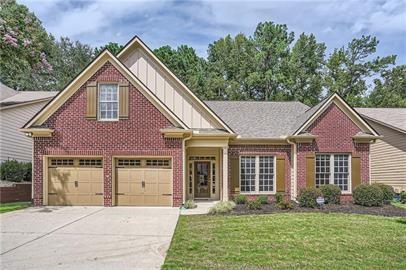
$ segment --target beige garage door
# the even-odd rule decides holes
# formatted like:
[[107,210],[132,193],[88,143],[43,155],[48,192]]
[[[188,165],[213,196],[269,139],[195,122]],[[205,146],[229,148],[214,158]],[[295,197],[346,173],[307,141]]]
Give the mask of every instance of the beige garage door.
[[139,206],[172,206],[172,172],[170,159],[116,159],[116,166],[117,170],[116,177],[116,205]]
[[48,185],[48,205],[103,205],[103,176],[102,159],[60,158],[53,158],[49,160]]

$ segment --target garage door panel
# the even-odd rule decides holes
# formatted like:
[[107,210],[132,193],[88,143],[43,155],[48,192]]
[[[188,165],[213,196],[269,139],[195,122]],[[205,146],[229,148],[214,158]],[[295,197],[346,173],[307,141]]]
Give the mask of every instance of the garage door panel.
[[49,193],[75,193],[76,191],[75,185],[74,182],[61,182],[53,181],[48,183],[48,189]]
[[129,205],[145,205],[144,202],[144,196],[142,195],[133,195],[128,197],[130,198],[129,202]]
[[141,183],[143,181],[144,175],[142,171],[137,170],[129,169],[129,176],[128,180],[130,181],[137,182]]
[[158,195],[158,187],[157,183],[147,183],[145,184],[144,193],[146,195]]
[[51,181],[57,181],[66,182],[75,181],[75,180],[77,177],[77,173],[75,169],[76,168],[50,168],[49,171],[49,177]]
[[167,205],[171,205],[171,201],[172,197],[170,196],[158,196],[158,205],[163,205],[161,206]]
[[144,173],[144,180],[146,184],[156,184],[158,180],[158,171],[156,170],[145,170]]
[[159,170],[158,173],[158,182],[161,183],[166,183],[170,182],[172,171],[166,170]]
[[159,183],[158,186],[158,195],[162,195],[166,194],[164,195],[170,194],[172,193],[171,188],[171,184],[169,183]]
[[154,195],[145,195],[144,198],[144,204],[147,205],[157,205],[158,203],[158,196]]
[[126,192],[130,195],[142,195],[143,193],[142,184],[140,183],[129,183],[129,190]]

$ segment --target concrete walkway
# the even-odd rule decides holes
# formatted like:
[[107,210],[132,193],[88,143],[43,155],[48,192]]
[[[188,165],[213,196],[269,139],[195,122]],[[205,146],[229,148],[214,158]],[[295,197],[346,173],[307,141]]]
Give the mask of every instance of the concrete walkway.
[[210,208],[220,201],[195,201],[197,208],[191,209],[181,209],[181,215],[197,215],[206,214],[208,213]]
[[159,269],[163,262],[177,223],[179,212],[178,208],[150,207],[45,207],[43,208],[29,208],[0,215],[1,225],[1,245],[0,268],[6,269]]

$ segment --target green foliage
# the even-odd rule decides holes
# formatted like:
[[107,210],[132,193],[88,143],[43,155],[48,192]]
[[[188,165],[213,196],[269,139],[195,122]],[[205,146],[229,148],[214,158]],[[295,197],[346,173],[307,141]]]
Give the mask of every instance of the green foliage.
[[119,51],[123,48],[123,46],[117,43],[113,42],[109,42],[109,43],[105,45],[94,49],[94,53],[95,55],[99,55],[104,49],[108,49],[113,55],[117,55]]
[[375,185],[371,185],[361,184],[354,189],[353,192],[354,203],[365,206],[380,206],[383,204],[384,198],[384,194],[382,190],[379,186]]
[[187,200],[184,205],[185,208],[188,209],[192,209],[197,208],[197,207],[196,203],[192,200]]
[[389,65],[393,65],[397,57],[393,55],[380,58],[381,57],[372,58],[372,56],[376,51],[377,46],[379,42],[376,37],[368,36],[363,36],[357,40],[356,38],[349,42],[346,48],[335,49],[326,63],[327,72],[325,76],[325,85],[329,93],[336,92],[340,94],[343,98],[353,106],[361,106],[365,104],[363,98],[367,89],[366,78],[378,75],[386,70]]
[[251,210],[259,210],[263,207],[261,205],[261,201],[257,199],[253,200],[249,200],[247,204],[247,208]]
[[323,197],[324,197],[326,205],[327,204],[340,204],[341,191],[339,187],[335,185],[329,184],[328,185],[324,185],[320,187],[320,191],[321,191]]
[[278,202],[277,206],[279,209],[284,210],[290,210],[294,208],[293,204],[291,203],[293,202],[287,201],[283,201],[279,203]]
[[314,208],[318,206],[317,202],[316,201],[317,197],[323,196],[320,190],[314,187],[307,187],[300,190],[298,201],[299,199],[299,205],[302,207],[307,207]]
[[369,96],[368,102],[368,106],[373,107],[399,107],[406,108],[406,65],[402,65],[393,68],[392,70],[382,72],[382,78],[376,79],[374,81],[375,86],[373,90]]
[[32,171],[32,165],[29,161],[29,163],[23,162],[19,162],[15,160],[9,160],[2,162],[0,165],[0,172],[1,180],[14,182],[31,181]]
[[225,214],[230,212],[235,208],[236,204],[232,201],[228,201],[226,202],[219,202],[209,209],[209,214],[215,215],[216,214]]
[[275,199],[277,204],[282,202],[284,198],[284,193],[278,192],[275,194]]
[[391,200],[393,200],[395,193],[393,187],[391,186],[380,183],[375,183],[371,185],[374,185],[378,187],[382,190],[383,194],[383,199],[385,203],[390,203]]
[[404,191],[403,190],[400,194],[400,201],[402,204],[406,204],[406,192]]
[[264,195],[260,195],[262,196],[258,196],[257,199],[261,204],[268,204],[268,196]]
[[241,194],[237,194],[239,195],[234,196],[234,202],[237,204],[245,204],[247,202],[247,198],[246,195]]
[[47,33],[36,16],[28,10],[26,6],[18,4],[13,0],[4,0],[1,2],[0,13],[1,22],[0,27],[0,81],[12,88],[20,90],[48,90],[52,89],[54,80],[53,71],[53,67],[50,63],[50,60],[53,56],[55,49],[53,37]]

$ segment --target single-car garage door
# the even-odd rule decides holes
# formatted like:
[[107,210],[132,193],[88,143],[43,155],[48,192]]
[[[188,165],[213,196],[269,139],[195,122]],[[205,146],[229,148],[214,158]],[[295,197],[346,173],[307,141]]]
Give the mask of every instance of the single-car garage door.
[[103,205],[103,170],[102,159],[78,158],[50,158],[48,172],[48,205]]
[[116,205],[147,206],[172,206],[172,177],[171,160],[164,158],[155,158],[151,159],[147,158],[138,158],[126,159],[120,158],[116,160]]

